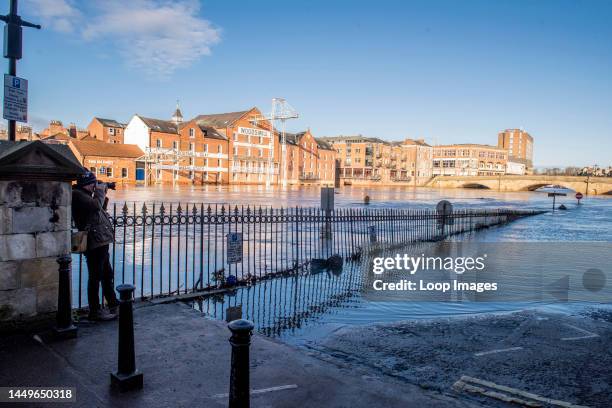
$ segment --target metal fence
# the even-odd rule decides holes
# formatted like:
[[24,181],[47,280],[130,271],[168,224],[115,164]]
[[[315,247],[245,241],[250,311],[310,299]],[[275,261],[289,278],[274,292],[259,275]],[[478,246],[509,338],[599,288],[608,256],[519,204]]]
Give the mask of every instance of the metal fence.
[[[327,213],[317,208],[292,207],[284,208],[195,204],[163,204],[120,206],[115,205],[109,210],[115,230],[115,243],[111,247],[111,260],[115,273],[115,283],[130,283],[136,286],[135,298],[176,295],[216,288],[228,280],[236,280],[237,284],[298,272],[307,268],[312,258],[325,258],[336,253],[346,258],[357,258],[372,245],[403,245],[414,242],[439,240],[454,234],[464,233],[542,212],[526,210],[459,210],[447,216],[439,215],[435,210],[339,208]],[[80,255],[73,255],[73,306],[80,308],[86,305],[86,283],[87,275],[85,259]]]

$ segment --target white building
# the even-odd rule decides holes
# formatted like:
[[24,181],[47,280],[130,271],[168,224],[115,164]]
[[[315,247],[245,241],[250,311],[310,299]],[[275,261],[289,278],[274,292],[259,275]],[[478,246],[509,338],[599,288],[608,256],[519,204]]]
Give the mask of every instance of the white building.
[[526,173],[526,165],[523,163],[516,162],[512,161],[508,161],[506,167],[506,174],[513,175],[525,175]]

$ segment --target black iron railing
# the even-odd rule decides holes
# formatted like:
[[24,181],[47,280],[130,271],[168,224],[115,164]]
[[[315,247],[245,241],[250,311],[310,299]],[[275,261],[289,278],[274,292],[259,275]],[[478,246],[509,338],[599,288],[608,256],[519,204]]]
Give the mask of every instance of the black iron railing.
[[[518,218],[540,213],[540,211],[496,210],[459,210],[448,216],[441,216],[434,210],[338,208],[328,214],[317,208],[280,208],[195,204],[157,204],[137,206],[114,205],[109,212],[115,229],[115,243],[110,248],[116,283],[130,283],[136,287],[135,298],[178,295],[213,289],[230,282],[242,283],[295,273],[307,268],[312,258],[326,258],[336,253],[346,258],[357,258],[374,245],[404,245],[412,242],[435,241],[453,235],[511,221]],[[84,256],[73,255],[73,304],[80,309],[87,304],[86,295],[87,270]]]

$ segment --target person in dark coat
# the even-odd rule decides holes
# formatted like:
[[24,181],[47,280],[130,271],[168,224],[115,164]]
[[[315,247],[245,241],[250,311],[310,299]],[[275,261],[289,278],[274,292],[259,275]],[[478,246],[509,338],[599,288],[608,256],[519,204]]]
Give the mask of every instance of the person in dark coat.
[[[72,216],[78,230],[87,232],[87,249],[85,253],[89,276],[87,288],[90,320],[111,320],[117,317],[117,311],[118,301],[114,289],[114,273],[109,258],[109,244],[114,241],[114,234],[113,227],[105,208],[105,201],[108,188],[107,184],[97,181],[95,174],[88,171],[77,179],[77,183],[73,186],[72,197]],[[102,293],[110,310],[103,310],[100,305],[99,292],[100,283],[102,287]]]

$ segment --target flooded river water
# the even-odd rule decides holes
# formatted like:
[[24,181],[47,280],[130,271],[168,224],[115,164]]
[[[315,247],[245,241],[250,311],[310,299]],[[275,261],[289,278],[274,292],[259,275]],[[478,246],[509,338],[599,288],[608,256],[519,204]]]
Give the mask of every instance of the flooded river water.
[[[239,309],[243,317],[253,320],[260,332],[296,344],[314,342],[340,327],[393,321],[521,310],[536,307],[563,312],[593,304],[581,298],[562,302],[546,299],[469,301],[463,300],[384,301],[366,296],[365,279],[368,272],[362,263],[348,262],[339,274],[325,273],[277,279],[261,282],[253,286],[239,289],[231,294],[205,298],[194,306],[213,318],[225,319],[228,308]],[[578,206],[572,192],[568,191],[568,196],[557,198],[557,205],[564,204],[569,210],[551,212],[518,220],[509,224],[454,238],[454,240],[488,243],[567,243],[565,247],[555,249],[564,253],[573,259],[598,259],[603,256],[601,245],[589,250],[588,242],[612,243],[612,197],[586,197]],[[489,190],[451,189],[371,188],[345,187],[337,190],[335,201],[337,207],[363,207],[363,196],[370,195],[370,208],[431,208],[442,199],[450,200],[456,208],[488,208],[551,209],[552,202],[545,192],[502,193]],[[111,193],[114,202],[160,202],[221,203],[235,205],[306,206],[319,206],[319,188],[281,189],[251,186],[239,187],[211,187],[189,188],[131,187]],[[570,274],[574,284],[584,278],[584,267],[572,265],[564,269],[553,263],[550,269],[562,269]],[[612,274],[610,270],[604,268],[605,288],[596,294],[609,296]],[[497,255],[509,262],[519,255],[501,251]],[[572,243],[582,243],[576,253],[571,253]],[[533,275],[542,273],[542,267],[526,273]],[[600,296],[593,298],[596,304],[603,302]],[[524,289],[528,291],[535,288],[527,286],[527,279]],[[565,261],[558,259],[558,265]]]

